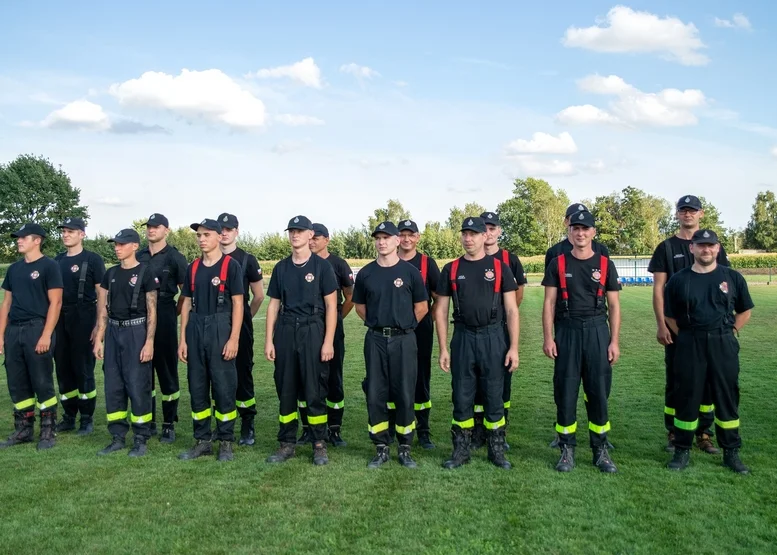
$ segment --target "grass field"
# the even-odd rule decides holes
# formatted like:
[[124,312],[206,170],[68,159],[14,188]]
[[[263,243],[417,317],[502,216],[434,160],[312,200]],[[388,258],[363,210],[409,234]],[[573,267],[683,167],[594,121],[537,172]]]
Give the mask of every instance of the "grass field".
[[[437,450],[413,452],[421,467],[413,472],[398,466],[395,449],[388,468],[368,472],[365,465],[374,452],[366,431],[366,407],[360,384],[364,371],[361,356],[362,329],[354,314],[347,319],[346,406],[343,434],[350,446],[341,450],[330,449],[330,465],[313,468],[310,446],[299,449],[297,458],[284,465],[270,466],[263,461],[276,448],[277,403],[272,382],[272,366],[261,357],[264,321],[258,321],[255,375],[259,411],[257,447],[236,449],[236,461],[222,466],[213,459],[181,462],[175,456],[192,444],[188,396],[182,391],[178,442],[164,447],[153,439],[148,457],[134,461],[122,453],[101,459],[94,454],[108,443],[100,377],[96,433],[85,439],[61,433],[55,449],[37,453],[33,444],[0,451],[0,553],[98,553],[574,553],[765,553],[777,551],[777,446],[772,435],[777,411],[774,370],[777,365],[773,324],[777,318],[777,288],[752,287],[756,308],[751,322],[741,335],[743,460],[752,468],[751,476],[741,477],[720,466],[721,457],[694,452],[690,469],[677,475],[665,470],[663,415],[663,352],[655,340],[649,287],[627,288],[623,293],[622,359],[615,367],[611,405],[613,457],[621,472],[603,476],[592,466],[585,432],[579,434],[578,469],[565,476],[553,471],[558,452],[546,446],[553,435],[552,364],[541,354],[541,288],[528,288],[522,312],[521,366],[514,379],[508,456],[515,468],[506,472],[489,465],[482,450],[468,466],[449,472],[439,466],[450,452],[450,380],[441,370],[434,373],[432,423]],[[0,379],[0,430],[4,435],[11,430],[11,411],[3,375]],[[580,430],[587,428],[581,400],[579,411]]]

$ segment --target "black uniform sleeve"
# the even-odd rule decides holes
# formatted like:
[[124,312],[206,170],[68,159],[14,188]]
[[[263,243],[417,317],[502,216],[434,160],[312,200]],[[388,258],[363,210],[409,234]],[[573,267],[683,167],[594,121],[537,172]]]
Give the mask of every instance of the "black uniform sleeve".
[[518,286],[522,286],[526,284],[527,280],[525,272],[519,257],[517,255],[510,253],[510,268],[514,276],[516,282]]
[[257,260],[253,255],[249,254],[247,259],[246,266],[246,274],[249,283],[255,283],[261,281],[263,278],[262,274],[261,269]]
[[408,263],[411,269],[411,288],[413,303],[416,303],[428,301],[429,298],[426,287],[420,272],[415,267]]
[[338,259],[338,268],[337,277],[340,288],[345,289],[354,286],[353,274],[352,270],[347,262],[343,259]]
[[721,243],[719,253],[717,257],[717,263],[723,266],[730,267],[730,262],[727,254],[722,244]]
[[173,252],[173,265],[175,269],[176,285],[180,285],[187,281],[188,269],[189,264],[187,262],[185,257],[179,251],[175,250]]
[[674,305],[678,281],[682,278],[682,274],[678,273],[673,275],[667,282],[664,293],[664,311],[665,317],[676,319],[676,313],[674,310]]
[[236,260],[230,257],[227,278],[227,284],[226,286],[229,292],[230,296],[241,295],[245,295],[245,292],[243,282],[243,277],[241,273],[241,266]]
[[440,271],[439,267],[436,262],[433,258],[429,257],[428,259],[427,274],[427,281],[429,285],[429,291],[437,293],[438,284],[440,280]]
[[515,291],[518,289],[518,284],[516,280],[515,276],[509,266],[504,264],[500,260],[499,262],[502,266],[502,278],[501,289],[503,293]]
[[320,290],[323,297],[339,290],[338,282],[332,265],[322,259],[317,262],[322,266],[320,286]]
[[181,288],[181,296],[192,298],[191,281],[191,274],[193,265],[189,265],[187,269],[183,275],[183,280]]
[[734,311],[738,314],[750,310],[755,306],[750,295],[747,283],[743,276],[738,272],[732,272],[735,277],[736,296],[734,302]]
[[545,269],[545,273],[541,285],[544,286],[559,287],[558,266],[558,258],[553,258]]
[[664,242],[660,242],[655,249],[648,266],[648,272],[653,273],[659,272],[662,273],[667,273],[666,246]]
[[451,269],[451,263],[447,263],[442,269],[436,289],[436,293],[441,296],[445,296],[448,297],[452,296],[452,290],[450,281]]
[[366,304],[366,294],[364,286],[364,281],[368,274],[365,270],[365,268],[362,268],[357,275],[355,281],[353,294],[352,298],[352,302],[356,304]]
[[106,271],[104,260],[97,253],[92,253],[90,264],[90,268],[93,273],[94,284],[100,284],[102,281]]
[[277,263],[273,270],[267,292],[267,295],[271,298],[278,299],[278,300],[282,299],[281,287],[278,276],[282,267],[286,260],[285,258]]
[[48,262],[45,266],[45,281],[47,290],[56,289],[63,289],[64,287],[62,275],[58,263],[48,258]]
[[605,285],[605,291],[619,291],[622,289],[621,285],[618,281],[618,275],[617,270],[612,260],[608,258],[607,278]]
[[151,292],[160,289],[160,284],[158,279],[147,265],[146,265],[143,277],[143,281],[142,286],[144,292]]

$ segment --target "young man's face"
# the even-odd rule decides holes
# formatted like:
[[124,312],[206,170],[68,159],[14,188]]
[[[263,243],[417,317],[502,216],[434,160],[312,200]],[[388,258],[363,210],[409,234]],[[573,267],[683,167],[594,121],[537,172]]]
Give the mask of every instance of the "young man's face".
[[293,248],[301,248],[308,244],[309,247],[309,243],[312,238],[313,234],[313,230],[306,230],[292,229],[288,231],[289,242]]
[[464,249],[468,254],[472,255],[476,254],[484,248],[487,233],[480,233],[470,230],[461,231],[461,243]]
[[21,254],[25,254],[34,251],[37,244],[38,248],[39,248],[42,240],[39,236],[35,235],[26,235],[28,236],[16,238],[18,252]]
[[148,225],[146,228],[146,236],[150,244],[151,243],[155,243],[160,241],[166,238],[168,232],[168,228],[162,225],[154,226]]
[[82,242],[85,236],[84,232],[80,230],[74,229],[63,228],[61,231],[62,240],[63,244],[66,248],[70,248],[76,246],[81,242]]
[[220,237],[220,244],[225,247],[233,245],[236,241],[239,233],[238,229],[227,228],[223,227]]
[[694,260],[702,266],[709,266],[716,261],[720,248],[719,243],[711,244],[705,244],[702,243],[698,244],[690,244],[690,250],[694,257]]
[[485,241],[485,246],[490,247],[496,245],[501,234],[502,233],[501,226],[486,223],[486,227],[487,229]]
[[139,247],[138,243],[114,243],[114,250],[117,257],[120,261],[126,260],[134,254]]
[[203,253],[209,253],[218,248],[220,243],[221,234],[216,231],[200,226],[196,233],[197,242],[199,247]]
[[377,233],[374,238],[376,250],[379,255],[386,256],[397,250],[399,243],[399,237],[383,233]]
[[699,227],[699,223],[704,214],[704,210],[697,210],[689,207],[685,207],[677,210],[676,215],[678,221],[681,227],[687,229],[696,229]]
[[590,244],[595,234],[595,228],[581,225],[573,225],[569,227],[569,237],[573,244],[578,247],[585,247]]

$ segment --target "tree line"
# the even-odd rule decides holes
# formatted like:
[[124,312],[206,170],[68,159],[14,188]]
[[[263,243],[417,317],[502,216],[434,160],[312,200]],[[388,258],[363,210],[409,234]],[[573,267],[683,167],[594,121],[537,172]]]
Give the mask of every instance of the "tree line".
[[[597,219],[597,240],[605,244],[613,255],[649,255],[661,241],[675,232],[674,203],[631,186],[593,199],[572,198],[562,189],[553,187],[545,180],[529,177],[514,180],[512,195],[495,207],[487,207],[499,214],[503,229],[502,246],[522,256],[540,255],[567,233],[563,223],[565,210],[572,201],[584,203]],[[17,259],[18,255],[9,234],[25,222],[36,221],[50,233],[51,240],[44,242],[44,253],[51,255],[61,250],[57,226],[67,215],[89,219],[89,208],[80,203],[80,191],[61,167],[56,167],[46,158],[30,155],[21,155],[9,163],[0,165],[0,257],[4,263]],[[717,208],[700,196],[706,210],[701,226],[715,229],[728,252],[735,253],[742,249],[777,251],[777,200],[773,191],[763,191],[756,196],[751,218],[744,231],[726,227]],[[397,222],[414,217],[398,199],[392,199],[384,206],[376,208],[363,224],[331,232],[330,251],[344,258],[367,259],[376,257],[370,234],[379,221],[389,220]],[[460,255],[459,228],[463,217],[483,213],[487,209],[475,201],[460,207],[451,207],[446,221],[417,221],[422,230],[419,249],[438,259],[451,259]],[[261,260],[278,260],[288,255],[290,248],[285,235],[279,232],[257,235],[241,232],[240,246]],[[199,254],[194,233],[187,227],[172,229],[168,240],[190,260]],[[98,234],[85,240],[85,247],[100,254],[109,262],[115,262],[115,255],[106,235]],[[137,219],[132,225],[141,232],[144,219]]]

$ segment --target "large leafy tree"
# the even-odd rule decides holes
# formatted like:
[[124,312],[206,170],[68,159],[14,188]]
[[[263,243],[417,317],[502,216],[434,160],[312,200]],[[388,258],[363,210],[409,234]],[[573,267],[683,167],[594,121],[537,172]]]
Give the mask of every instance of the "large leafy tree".
[[745,244],[747,248],[774,251],[777,247],[777,200],[773,191],[759,192],[753,205],[753,212],[745,230]]
[[463,209],[456,206],[452,207],[450,211],[449,217],[446,223],[447,228],[458,232],[465,217],[470,216],[478,216],[487,210],[481,205],[472,201],[470,203],[466,203]]

